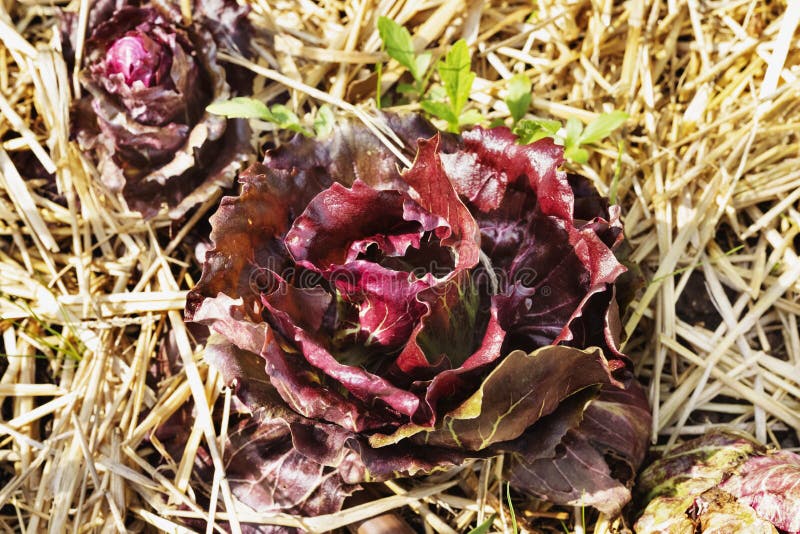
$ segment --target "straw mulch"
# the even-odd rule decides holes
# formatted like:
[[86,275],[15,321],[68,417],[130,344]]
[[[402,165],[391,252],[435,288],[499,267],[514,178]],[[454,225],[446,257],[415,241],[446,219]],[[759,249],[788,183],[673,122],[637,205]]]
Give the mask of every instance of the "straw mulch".
[[[737,426],[776,446],[797,447],[800,428],[800,262],[795,251],[800,239],[800,143],[800,45],[796,32],[800,15],[797,2],[742,0],[537,1],[486,2],[471,0],[307,2],[252,0],[252,21],[274,37],[274,47],[263,46],[256,65],[258,98],[287,100],[302,115],[325,101],[342,111],[374,109],[374,64],[385,60],[375,26],[382,13],[410,27],[417,46],[439,52],[463,36],[471,46],[477,76],[469,104],[491,119],[509,114],[502,101],[508,77],[524,70],[534,81],[532,116],[590,121],[601,112],[620,108],[632,116],[625,126],[593,151],[589,163],[578,168],[605,194],[613,190],[623,207],[632,260],[639,263],[647,281],[628,313],[626,350],[636,360],[641,380],[648,385],[654,413],[653,439],[657,449],[722,423]],[[145,222],[97,185],[96,170],[69,139],[69,108],[75,84],[63,60],[54,27],[59,7],[77,11],[80,3],[2,0],[0,7],[0,348],[0,416],[0,527],[8,531],[178,530],[185,517],[297,524],[297,519],[232,513],[232,497],[224,479],[193,480],[192,465],[199,444],[222,443],[209,416],[212,403],[231,401],[181,321],[185,295],[200,274],[187,234],[215,209],[211,201],[181,228],[172,228],[165,218]],[[495,530],[511,529],[497,460],[478,462],[434,479],[402,480],[374,487],[374,501],[304,524],[312,530],[338,528],[389,509],[426,531],[461,532],[496,512]],[[541,531],[608,532],[624,524],[586,511],[562,509],[516,495],[514,505],[522,529]],[[181,462],[156,470],[150,460],[164,451],[146,436],[191,398],[197,405],[197,420]],[[146,379],[168,337],[180,351],[184,372],[158,384]],[[56,177],[57,191],[43,179],[20,175],[13,162],[31,156]],[[391,62],[383,71],[384,90],[390,91],[401,70]],[[258,125],[261,142],[272,138],[269,125]],[[211,508],[201,504],[212,492],[219,497]],[[207,447],[218,462],[219,445]]]

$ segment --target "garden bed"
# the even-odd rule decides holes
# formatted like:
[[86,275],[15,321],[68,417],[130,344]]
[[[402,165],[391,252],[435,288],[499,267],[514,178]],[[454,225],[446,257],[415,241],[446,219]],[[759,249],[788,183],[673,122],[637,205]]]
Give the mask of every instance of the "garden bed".
[[[566,163],[622,206],[630,262],[640,267],[644,282],[623,316],[626,351],[648,393],[653,411],[652,458],[667,446],[723,425],[739,428],[776,447],[797,449],[800,426],[800,262],[796,253],[800,240],[800,156],[798,152],[800,51],[796,30],[799,17],[782,2],[611,2],[488,2],[453,0],[422,2],[301,2],[253,0],[249,7],[256,35],[252,62],[225,51],[219,57],[254,72],[256,99],[283,103],[305,121],[324,103],[336,113],[374,121],[378,66],[385,109],[421,111],[418,100],[391,107],[403,69],[383,52],[376,24],[382,14],[409,28],[415,46],[441,56],[461,37],[468,43],[476,76],[467,105],[487,122],[510,119],[505,99],[509,78],[522,71],[534,82],[529,116],[564,122],[573,117],[587,125],[604,113],[621,110],[630,115],[623,127],[592,146],[587,163]],[[0,426],[0,524],[9,531],[172,530],[204,522],[252,521],[305,527],[314,530],[345,529],[373,515],[393,511],[418,530],[462,533],[496,513],[495,530],[511,529],[512,517],[529,532],[611,532],[631,524],[584,509],[558,507],[505,490],[501,458],[477,460],[449,472],[373,485],[368,500],[327,517],[310,519],[230,512],[233,498],[224,479],[200,479],[195,467],[199,447],[217,464],[226,429],[213,424],[212,409],[230,407],[231,396],[183,321],[184,300],[201,275],[196,253],[221,195],[209,198],[176,225],[163,213],[146,221],[98,183],[98,170],[70,136],[70,108],[79,84],[64,58],[58,28],[60,10],[79,13],[88,6],[74,3],[7,2],[0,9],[0,319],[2,422]],[[152,434],[189,401],[195,402],[193,429],[177,460]],[[253,161],[288,138],[271,122],[253,121]],[[182,370],[168,377],[154,372],[178,357]]]

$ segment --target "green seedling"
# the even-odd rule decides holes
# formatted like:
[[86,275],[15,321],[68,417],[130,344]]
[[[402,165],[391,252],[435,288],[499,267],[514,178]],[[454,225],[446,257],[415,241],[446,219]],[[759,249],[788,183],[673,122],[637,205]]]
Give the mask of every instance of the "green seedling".
[[582,146],[596,143],[607,137],[627,120],[629,114],[616,110],[609,113],[602,114],[584,128],[579,120],[573,117],[569,118],[565,127],[565,135],[563,142],[565,149],[565,158],[574,162],[582,164],[588,162],[589,152]]
[[[418,98],[423,94],[432,57],[429,51],[417,54],[414,49],[410,33],[406,28],[387,17],[379,17],[377,25],[384,49],[388,55],[408,70],[414,80],[414,85],[402,84],[398,85],[398,91],[410,96],[415,94]],[[381,74],[379,70],[378,81],[378,107],[380,107],[381,79]]]
[[284,105],[280,104],[275,104],[270,107],[256,99],[245,97],[237,97],[226,101],[219,101],[211,104],[205,109],[210,113],[230,118],[241,118],[262,120],[275,124],[280,128],[296,132],[309,137],[313,136],[312,132],[302,126],[297,115]]
[[426,112],[447,122],[449,131],[458,133],[461,126],[478,123],[482,120],[481,115],[473,110],[464,112],[464,108],[469,97],[475,77],[475,73],[471,71],[471,60],[469,50],[465,41],[461,39],[455,43],[447,53],[444,60],[438,62],[436,68],[442,83],[446,100],[436,98],[439,94],[433,93],[420,103]]
[[575,163],[582,164],[588,162],[589,152],[585,147],[596,143],[606,138],[615,130],[622,126],[629,116],[621,111],[616,110],[609,113],[603,113],[585,127],[577,118],[572,117],[568,119],[562,130],[561,123],[557,121],[538,119],[520,119],[512,130],[518,136],[520,144],[529,144],[546,137],[553,138],[556,143],[564,146],[564,155],[566,159]]
[[542,119],[523,119],[516,123],[513,129],[513,133],[517,135],[519,144],[529,144],[547,137],[555,138],[562,125],[559,121],[546,120]]
[[[378,21],[378,31],[382,41],[383,50],[409,72],[414,80],[414,84],[398,83],[397,92],[411,99],[419,99],[422,108],[430,115],[446,121],[450,132],[458,133],[461,127],[485,121],[482,115],[475,110],[465,110],[475,76],[471,69],[471,60],[468,46],[463,39],[455,43],[446,54],[443,60],[438,61],[435,69],[431,69],[432,57],[430,52],[416,53],[410,33],[405,27],[386,17],[380,17]],[[381,107],[382,66],[380,62],[376,68],[378,81],[376,100],[377,106]],[[428,87],[428,81],[434,70],[439,76],[441,86]],[[524,96],[519,96],[514,99],[515,110],[524,105],[527,110],[527,105],[524,101]]]

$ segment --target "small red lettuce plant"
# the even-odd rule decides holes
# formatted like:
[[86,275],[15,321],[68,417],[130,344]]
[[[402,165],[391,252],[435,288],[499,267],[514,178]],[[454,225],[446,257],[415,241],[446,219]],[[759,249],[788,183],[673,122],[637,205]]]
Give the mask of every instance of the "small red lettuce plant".
[[[232,0],[195,0],[192,23],[185,24],[177,5],[164,2],[105,1],[95,3],[90,13],[80,80],[87,93],[75,106],[73,116],[74,132],[82,148],[94,153],[102,181],[113,191],[122,193],[130,208],[152,218],[166,203],[171,218],[178,218],[194,205],[208,199],[221,188],[230,187],[249,150],[249,129],[243,120],[228,120],[204,111],[207,105],[217,99],[227,99],[237,92],[250,93],[253,78],[234,68],[225,68],[217,62],[217,51],[220,46],[246,51],[246,41],[251,30],[246,18],[247,10]],[[64,26],[66,55],[70,56],[77,26],[76,17],[67,15]]]
[[613,253],[623,238],[618,209],[600,197],[584,178],[560,172],[564,149],[547,139],[522,147],[507,128],[475,129],[458,136],[440,133],[418,117],[385,116],[390,126],[415,153],[412,167],[400,172],[397,159],[364,126],[342,121],[325,141],[298,136],[241,174],[242,192],[238,197],[225,197],[211,221],[214,247],[206,254],[202,278],[188,297],[186,319],[207,325],[214,334],[206,351],[249,412],[248,428],[231,438],[258,446],[228,447],[228,476],[241,500],[259,511],[279,510],[308,515],[335,511],[358,483],[429,472],[461,463],[467,458],[509,453],[507,476],[518,489],[559,503],[592,506],[613,515],[631,498],[628,487],[645,452],[650,421],[646,399],[617,343],[619,320],[613,283],[625,270]]
[[685,532],[710,532],[785,533],[800,534],[800,455],[787,451],[770,451],[747,435],[737,431],[719,429],[674,448],[642,472],[637,485],[638,500],[643,501],[644,509],[635,526],[636,533],[650,533],[681,534]]

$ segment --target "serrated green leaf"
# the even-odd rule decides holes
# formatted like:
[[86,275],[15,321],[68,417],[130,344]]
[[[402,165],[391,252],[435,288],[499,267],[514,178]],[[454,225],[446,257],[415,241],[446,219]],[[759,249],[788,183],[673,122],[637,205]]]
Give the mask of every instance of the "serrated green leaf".
[[379,34],[383,42],[387,54],[394,59],[408,70],[416,81],[420,81],[424,72],[420,67],[410,34],[407,29],[388,17],[380,16],[377,23]]
[[513,129],[513,133],[518,137],[519,144],[530,144],[546,137],[554,137],[561,128],[561,123],[558,121],[535,119],[524,119],[517,122]]
[[267,106],[262,102],[253,98],[243,97],[237,97],[226,101],[219,101],[213,102],[206,107],[206,111],[213,114],[233,118],[259,119],[264,120],[271,120],[271,113]]
[[327,104],[323,104],[318,109],[313,124],[315,133],[318,138],[325,138],[332,132],[335,121],[334,115],[331,109]]
[[444,60],[437,63],[437,68],[449,100],[454,117],[460,116],[470,94],[475,75],[471,70],[471,61],[468,46],[464,40],[460,38],[447,53]]
[[496,517],[496,514],[494,514],[491,516],[482,523],[473,529],[468,532],[468,534],[484,534],[488,533]]
[[580,144],[589,144],[598,142],[605,138],[622,125],[628,118],[628,113],[616,110],[609,113],[605,113],[600,115],[585,128],[579,139]]
[[433,116],[447,121],[449,125],[458,125],[458,117],[453,112],[451,108],[447,103],[433,100],[423,100],[421,104],[422,109]]
[[531,101],[531,90],[532,84],[527,75],[521,73],[516,75],[509,80],[505,101],[511,114],[514,123],[516,123],[522,118],[529,108]]

